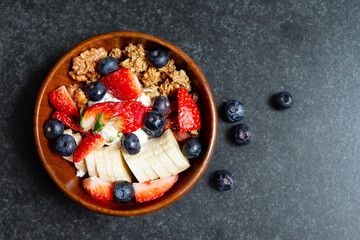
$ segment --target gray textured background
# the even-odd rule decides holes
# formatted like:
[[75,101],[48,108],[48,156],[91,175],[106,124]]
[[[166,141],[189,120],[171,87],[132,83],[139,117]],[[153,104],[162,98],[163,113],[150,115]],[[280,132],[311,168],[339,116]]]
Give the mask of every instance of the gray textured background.
[[[91,3],[87,1],[0,1],[0,56],[1,98],[0,205],[0,239],[16,238],[25,239],[206,239],[360,239],[360,233],[360,148],[359,67],[360,45],[360,1],[282,1],[128,1],[99,1]],[[218,107],[231,98],[241,100],[246,106],[246,116],[242,122],[250,125],[254,132],[254,142],[248,147],[236,147],[227,139],[232,126],[220,117],[217,146],[210,165],[199,182],[187,195],[171,206],[156,213],[141,217],[125,218],[97,214],[75,204],[58,190],[42,167],[33,143],[32,126],[33,109],[37,93],[44,78],[54,63],[72,46],[94,35],[121,30],[139,31],[162,38],[178,46],[196,62],[206,77],[212,89]],[[214,171],[227,168],[236,175],[237,185],[233,191],[221,193],[211,188],[209,182]],[[291,92],[295,98],[295,105],[289,112],[275,111],[268,102],[273,94],[283,90]]]

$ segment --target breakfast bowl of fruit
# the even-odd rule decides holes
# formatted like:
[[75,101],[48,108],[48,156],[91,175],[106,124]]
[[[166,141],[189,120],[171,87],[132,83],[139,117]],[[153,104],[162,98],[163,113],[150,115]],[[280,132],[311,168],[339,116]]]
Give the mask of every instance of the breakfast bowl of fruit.
[[49,72],[39,91],[34,114],[34,137],[38,153],[45,170],[60,189],[75,202],[89,209],[100,213],[119,216],[134,216],[152,213],[170,205],[186,194],[196,183],[204,172],[211,158],[215,145],[217,133],[217,114],[212,92],[203,74],[193,61],[183,52],[172,44],[150,35],[134,32],[114,32],[97,36],[81,42],[66,53]]

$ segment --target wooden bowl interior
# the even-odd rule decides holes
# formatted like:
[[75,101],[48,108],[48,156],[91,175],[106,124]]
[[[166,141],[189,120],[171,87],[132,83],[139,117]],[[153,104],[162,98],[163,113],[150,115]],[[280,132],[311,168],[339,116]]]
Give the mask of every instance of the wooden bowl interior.
[[[107,214],[125,216],[141,215],[156,211],[171,204],[177,200],[193,187],[204,171],[210,160],[216,139],[217,119],[215,104],[211,91],[203,75],[193,61],[180,50],[174,46],[160,39],[145,34],[130,32],[118,32],[101,35],[87,40],[77,45],[62,57],[56,64],[50,72],[44,82],[39,93],[34,116],[34,128],[36,145],[41,159],[45,168],[60,189],[67,195],[76,202],[92,210]],[[176,62],[177,69],[184,69],[190,78],[192,82],[193,89],[200,93],[200,109],[202,116],[202,122],[203,126],[200,137],[203,147],[202,153],[199,157],[190,160],[191,166],[189,169],[179,175],[179,179],[172,189],[159,199],[145,203],[136,203],[134,200],[126,204],[117,203],[113,201],[98,201],[89,196],[83,189],[81,185],[81,178],[76,177],[76,170],[72,163],[68,162],[54,152],[49,140],[44,137],[42,126],[47,119],[49,119],[54,111],[48,100],[48,94],[59,86],[63,85],[67,86],[75,82],[68,77],[68,73],[71,66],[71,59],[82,52],[91,48],[103,47],[108,51],[116,47],[123,49],[130,43],[136,44],[142,43],[146,50],[158,48],[164,48],[169,50],[170,55]]]

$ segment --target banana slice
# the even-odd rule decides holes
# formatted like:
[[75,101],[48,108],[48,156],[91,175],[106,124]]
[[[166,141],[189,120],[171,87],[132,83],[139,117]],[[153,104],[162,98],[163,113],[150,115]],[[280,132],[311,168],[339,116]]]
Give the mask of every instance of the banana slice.
[[142,147],[141,146],[142,153],[141,158],[142,156],[142,161],[147,161],[148,164],[157,175],[158,177],[162,178],[171,176],[172,174],[165,169],[161,163],[156,157],[150,147],[150,146],[152,143],[152,141],[147,141],[149,142],[144,143]]
[[86,155],[85,162],[86,162],[87,170],[89,177],[97,177],[99,176],[96,169],[95,161],[95,157],[94,152],[91,152],[87,157]]
[[112,154],[111,147],[103,147],[104,157],[105,163],[107,174],[111,182],[116,182],[112,168],[112,160],[111,162]]
[[151,149],[153,153],[156,158],[160,163],[171,175],[175,175],[179,173],[179,170],[174,163],[169,157],[163,150],[161,146],[158,142],[157,140],[153,139],[147,142],[152,142],[148,144],[149,148]]
[[181,172],[185,170],[190,167],[190,164],[188,160],[182,153],[179,147],[178,143],[170,129],[169,129],[164,132],[162,136],[158,138],[153,139],[157,141],[159,141],[158,142],[164,151],[168,156],[172,160],[179,170]]
[[137,155],[131,155],[122,149],[121,150],[122,156],[123,156],[126,163],[135,177],[139,182],[144,182],[150,180],[143,170],[143,169],[136,159],[137,159]]
[[116,149],[112,148],[110,152],[110,159],[114,177],[116,182],[121,180],[125,180],[131,183],[132,183],[132,178],[130,170],[125,162],[125,161],[120,150],[121,149]]
[[97,174],[98,172],[99,178],[109,181],[110,181],[110,176],[109,178],[108,173],[106,167],[106,155],[104,149],[105,148],[101,148],[94,151],[93,150],[95,163]]

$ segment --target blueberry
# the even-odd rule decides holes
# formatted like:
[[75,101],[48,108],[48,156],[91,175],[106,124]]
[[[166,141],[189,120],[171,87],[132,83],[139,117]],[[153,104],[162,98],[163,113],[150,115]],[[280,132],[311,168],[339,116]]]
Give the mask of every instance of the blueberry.
[[237,144],[241,146],[246,145],[251,143],[252,139],[252,130],[248,125],[244,124],[240,124],[235,127],[234,139]]
[[232,189],[234,185],[235,181],[233,174],[229,171],[225,170],[219,170],[221,171],[217,171],[214,175],[214,184],[216,189],[220,191],[228,191]]
[[150,51],[148,58],[149,62],[154,66],[157,68],[161,68],[165,66],[166,66],[169,61],[170,58],[168,52],[165,50],[159,49],[155,49],[157,50]]
[[76,143],[76,142],[73,136],[66,134],[61,134],[55,141],[55,149],[58,154],[62,156],[68,156],[72,155],[75,151],[77,146]]
[[57,119],[48,119],[44,124],[43,129],[45,137],[49,139],[54,139],[64,133],[64,126],[62,122]]
[[118,64],[119,64],[117,60],[112,57],[109,56],[104,58],[99,62],[98,68],[99,72],[103,75],[107,75],[117,70],[118,68]]
[[116,183],[113,188],[113,197],[116,202],[125,203],[129,202],[134,197],[135,193],[133,185],[131,183],[122,180]]
[[106,92],[106,88],[104,84],[99,81],[97,81],[89,84],[86,91],[87,91],[87,95],[90,101],[100,101],[105,96]]
[[148,128],[145,128],[145,132],[150,136],[154,138],[160,137],[164,131],[164,128],[159,129],[155,131],[147,129]]
[[165,119],[163,115],[156,111],[149,111],[145,116],[145,121],[144,125],[146,129],[153,131],[156,131],[164,127],[165,125]]
[[275,98],[275,102],[277,107],[282,110],[286,110],[291,108],[293,106],[294,100],[293,96],[290,93],[286,92],[281,92],[277,94]]
[[154,105],[153,105],[155,110],[159,112],[160,114],[164,115],[168,113],[170,109],[170,102],[168,98],[164,96],[160,95],[162,96],[158,96],[154,101]]
[[244,105],[240,102],[236,100],[231,100],[226,103],[225,112],[227,118],[230,122],[234,122],[239,121],[244,117],[245,113],[245,109]]
[[141,148],[139,138],[133,133],[129,133],[125,135],[122,140],[122,145],[127,152],[131,155],[135,155],[135,154],[139,153]]
[[199,140],[195,138],[191,138],[184,144],[182,148],[182,152],[184,155],[184,156],[188,158],[188,159],[197,157],[201,152],[201,145]]

